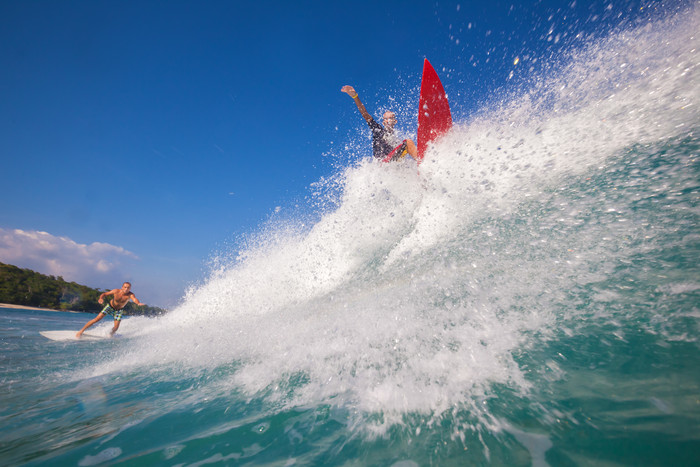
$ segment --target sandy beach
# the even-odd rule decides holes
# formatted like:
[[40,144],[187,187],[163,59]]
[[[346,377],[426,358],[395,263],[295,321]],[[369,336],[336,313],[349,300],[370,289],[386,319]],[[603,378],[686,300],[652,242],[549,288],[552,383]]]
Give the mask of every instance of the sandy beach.
[[49,311],[62,312],[79,313],[83,312],[71,310],[60,310],[44,308],[34,307],[19,305],[0,303],[0,308],[21,309],[30,310]]

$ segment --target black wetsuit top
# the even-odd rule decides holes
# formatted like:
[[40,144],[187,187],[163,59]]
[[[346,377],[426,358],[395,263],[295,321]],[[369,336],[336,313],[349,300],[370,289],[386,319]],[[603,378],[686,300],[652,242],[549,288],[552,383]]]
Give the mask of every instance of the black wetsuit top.
[[394,149],[395,145],[392,145],[393,141],[391,137],[393,133],[386,130],[382,125],[377,123],[372,117],[368,123],[368,124],[372,132],[373,142],[373,152],[374,158],[383,159]]

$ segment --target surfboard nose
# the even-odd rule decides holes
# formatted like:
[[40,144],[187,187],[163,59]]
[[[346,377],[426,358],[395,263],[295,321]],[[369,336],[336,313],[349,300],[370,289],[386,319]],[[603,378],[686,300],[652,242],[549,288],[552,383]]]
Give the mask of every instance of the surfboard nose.
[[448,100],[443,86],[434,68],[426,58],[424,62],[419,105],[417,139],[417,146],[419,162],[423,158],[428,145],[447,132],[452,126],[452,118]]

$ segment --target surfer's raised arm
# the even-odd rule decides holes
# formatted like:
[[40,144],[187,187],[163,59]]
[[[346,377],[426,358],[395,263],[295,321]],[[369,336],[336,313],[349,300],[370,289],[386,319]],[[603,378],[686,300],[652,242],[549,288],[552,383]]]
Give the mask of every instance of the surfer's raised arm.
[[359,95],[352,86],[346,85],[341,88],[341,92],[348,94],[353,99],[359,110],[363,118],[369,123],[372,118],[360,100]]

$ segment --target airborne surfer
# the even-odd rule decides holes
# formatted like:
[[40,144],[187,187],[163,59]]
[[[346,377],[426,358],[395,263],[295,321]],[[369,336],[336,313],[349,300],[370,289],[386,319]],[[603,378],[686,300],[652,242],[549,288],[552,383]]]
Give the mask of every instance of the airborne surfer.
[[98,299],[98,304],[103,304],[105,296],[112,295],[112,298],[97,317],[86,323],[82,329],[76,333],[76,338],[80,338],[84,331],[101,320],[108,314],[114,316],[114,325],[110,333],[112,337],[119,327],[122,317],[122,313],[124,308],[130,300],[140,306],[146,305],[140,302],[131,290],[131,282],[124,282],[120,289],[115,289],[102,293]]
[[341,92],[348,94],[354,101],[363,117],[367,122],[372,132],[373,142],[373,153],[375,158],[384,161],[393,151],[394,155],[390,160],[395,160],[403,158],[406,153],[418,161],[418,154],[416,145],[412,140],[406,139],[401,143],[394,133],[394,127],[397,121],[395,113],[391,111],[384,112],[382,120],[383,126],[374,120],[360,100],[358,94],[352,86],[346,85],[341,88]]

